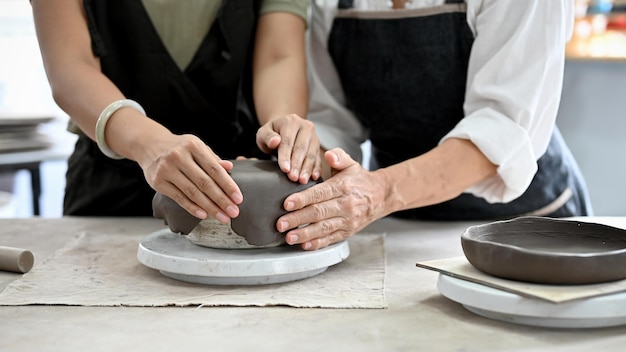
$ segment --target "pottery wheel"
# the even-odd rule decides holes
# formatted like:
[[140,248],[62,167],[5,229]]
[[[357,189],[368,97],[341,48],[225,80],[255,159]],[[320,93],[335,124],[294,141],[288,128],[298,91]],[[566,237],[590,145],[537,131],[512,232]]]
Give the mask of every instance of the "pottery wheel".
[[163,275],[178,280],[195,283],[217,285],[258,285],[280,283],[298,280],[311,277],[322,273],[330,266],[340,263],[348,257],[350,252],[348,242],[344,241],[315,251],[304,251],[296,246],[282,246],[269,248],[247,249],[221,249],[202,247],[191,243],[185,236],[173,233],[168,228],[151,233],[140,242],[137,255],[139,261],[146,266],[160,271]]
[[622,325],[626,324],[626,292],[612,294],[556,304],[536,298],[526,297],[445,275],[440,273],[437,286],[442,295],[460,304],[473,313],[492,319],[525,325],[558,328],[595,328]]

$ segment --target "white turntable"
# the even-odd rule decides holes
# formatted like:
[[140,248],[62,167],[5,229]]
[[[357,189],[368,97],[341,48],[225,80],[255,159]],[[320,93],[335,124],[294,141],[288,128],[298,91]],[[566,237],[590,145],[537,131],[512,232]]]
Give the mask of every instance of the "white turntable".
[[203,284],[218,285],[258,285],[280,283],[303,279],[317,275],[325,271],[328,267],[339,263],[346,259],[350,253],[348,242],[343,241],[315,251],[304,251],[297,246],[281,246],[265,248],[237,249],[218,249],[199,246],[188,240],[185,236],[173,233],[168,228],[153,233],[144,238],[139,245],[137,256],[141,263],[151,268],[158,270],[164,275],[177,280]]

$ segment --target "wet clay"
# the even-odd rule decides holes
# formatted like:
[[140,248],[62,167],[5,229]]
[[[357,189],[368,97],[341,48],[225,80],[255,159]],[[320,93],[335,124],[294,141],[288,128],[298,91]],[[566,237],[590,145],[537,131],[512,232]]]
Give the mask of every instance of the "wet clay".
[[[220,223],[213,219],[202,220],[192,216],[171,199],[164,195],[157,193],[153,199],[153,214],[155,218],[163,219],[172,232],[188,235],[193,232],[190,240],[197,244],[210,247],[225,248],[237,248],[248,247],[243,245],[238,237],[243,238],[250,247],[267,246],[275,246],[284,244],[284,235],[276,230],[276,220],[286,212],[283,207],[284,200],[288,195],[301,191],[321,182],[320,180],[302,184],[289,180],[286,174],[280,170],[276,161],[266,160],[233,160],[234,167],[229,174],[238,185],[243,195],[243,202],[239,205],[240,211],[239,217],[233,218],[229,227]],[[233,245],[223,245],[232,241]],[[219,235],[223,236],[223,240],[219,240]]]
[[153,217],[164,220],[165,225],[169,227],[172,232],[186,235],[189,233],[200,223],[201,219],[194,216],[189,213],[184,209],[180,205],[170,198],[162,194],[157,192],[153,198],[152,204],[153,210]]

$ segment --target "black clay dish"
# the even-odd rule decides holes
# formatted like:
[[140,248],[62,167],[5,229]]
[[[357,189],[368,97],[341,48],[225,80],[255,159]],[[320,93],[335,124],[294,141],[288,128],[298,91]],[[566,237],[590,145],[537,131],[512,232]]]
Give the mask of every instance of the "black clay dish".
[[536,217],[520,217],[511,220],[499,221],[467,228],[461,237],[464,254],[470,263],[479,270],[497,277],[514,280],[545,284],[590,284],[608,282],[626,278],[626,230],[600,224],[571,220]]

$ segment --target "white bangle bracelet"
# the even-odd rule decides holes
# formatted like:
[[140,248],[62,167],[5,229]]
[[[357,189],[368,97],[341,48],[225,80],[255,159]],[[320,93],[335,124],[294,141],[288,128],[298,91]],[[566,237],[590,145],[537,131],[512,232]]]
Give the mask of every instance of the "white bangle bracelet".
[[105,139],[105,132],[107,123],[110,117],[120,108],[129,107],[136,109],[145,115],[145,111],[140,104],[133,100],[127,99],[121,99],[113,102],[106,107],[101,113],[97,120],[95,130],[96,142],[100,150],[108,157],[114,159],[122,159],[124,158],[110,149]]

